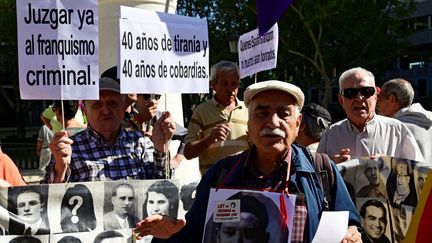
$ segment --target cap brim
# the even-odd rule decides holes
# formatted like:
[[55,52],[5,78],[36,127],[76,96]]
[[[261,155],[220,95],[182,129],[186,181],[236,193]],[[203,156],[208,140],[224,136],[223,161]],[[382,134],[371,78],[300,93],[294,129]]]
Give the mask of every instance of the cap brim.
[[276,90],[284,92],[289,94],[295,98],[296,102],[300,109],[303,107],[304,101],[304,94],[300,88],[293,84],[276,80],[268,80],[270,81],[265,81],[253,84],[248,87],[247,88],[244,93],[244,102],[247,108],[249,106],[250,102],[253,98],[255,96],[260,93],[265,91]]

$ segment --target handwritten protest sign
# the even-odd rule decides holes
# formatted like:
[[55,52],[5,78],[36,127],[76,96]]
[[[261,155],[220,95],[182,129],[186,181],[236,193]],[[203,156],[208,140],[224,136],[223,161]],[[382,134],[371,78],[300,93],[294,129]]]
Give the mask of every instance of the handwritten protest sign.
[[208,33],[206,20],[201,19],[155,12],[147,10],[122,7],[119,23],[120,29],[119,35],[120,45],[119,76],[121,80],[121,93],[208,93],[208,83],[209,73],[208,62],[209,50]]
[[278,26],[276,23],[268,32],[261,36],[260,37],[258,33],[258,29],[251,31],[240,36],[239,41],[238,50],[240,73],[240,77],[243,78],[261,71],[275,68],[277,63],[278,39]]
[[67,0],[63,1],[47,0],[34,1],[30,0],[17,0],[18,49],[19,59],[19,80],[21,99],[98,99],[98,23],[97,19],[98,15],[97,0],[81,1]]

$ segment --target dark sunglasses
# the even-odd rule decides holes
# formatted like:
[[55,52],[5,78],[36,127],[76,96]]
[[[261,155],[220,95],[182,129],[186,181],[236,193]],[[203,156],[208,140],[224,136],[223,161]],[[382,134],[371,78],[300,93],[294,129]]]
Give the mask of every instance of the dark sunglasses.
[[356,97],[357,97],[357,95],[360,91],[361,96],[363,96],[366,98],[368,98],[375,94],[375,87],[363,87],[361,88],[351,88],[343,89],[341,93],[341,95],[348,99],[352,99]]
[[[151,94],[143,94],[144,99],[149,100],[151,98]],[[155,96],[154,94],[154,99],[157,100],[159,100],[161,97],[161,95],[156,94]]]

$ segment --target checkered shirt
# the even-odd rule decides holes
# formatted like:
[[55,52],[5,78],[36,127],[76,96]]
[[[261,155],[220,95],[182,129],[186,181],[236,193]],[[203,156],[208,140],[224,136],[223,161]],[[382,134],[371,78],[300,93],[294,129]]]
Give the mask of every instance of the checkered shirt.
[[[166,154],[155,150],[153,144],[149,138],[144,136],[139,132],[121,130],[118,136],[116,143],[112,146],[105,145],[102,138],[99,134],[97,134],[89,125],[87,129],[71,137],[73,141],[71,161],[68,172],[65,179],[70,182],[109,180],[130,179],[161,179],[165,178]],[[55,161],[53,157],[47,169],[43,182],[48,183],[54,181],[54,167]]]
[[[284,190],[286,186],[287,170],[289,164],[291,159],[291,154],[290,152],[282,162],[279,168],[275,171],[269,177],[265,177],[260,170],[256,167],[254,163],[250,163],[249,157],[254,155],[254,151],[251,151],[244,166],[241,187],[245,188],[256,189]],[[291,194],[297,194],[294,219],[292,231],[291,242],[303,242],[303,237],[306,224],[307,216],[307,210],[305,203],[304,195],[300,193],[296,186],[290,179],[288,187],[288,192]]]

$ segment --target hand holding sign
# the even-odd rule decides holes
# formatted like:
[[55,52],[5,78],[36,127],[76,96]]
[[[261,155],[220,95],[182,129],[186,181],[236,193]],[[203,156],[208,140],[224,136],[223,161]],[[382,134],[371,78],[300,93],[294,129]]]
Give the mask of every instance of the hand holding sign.
[[152,140],[154,144],[156,150],[160,151],[161,152],[168,152],[168,148],[165,145],[166,142],[171,139],[174,133],[176,128],[176,124],[173,119],[170,113],[168,112],[164,112],[164,113],[155,124],[153,129],[152,136]]
[[68,136],[66,131],[61,131],[54,134],[54,135],[49,145],[51,151],[56,162],[54,170],[55,170],[55,175],[54,182],[63,182],[65,178],[67,169],[71,161],[71,156],[72,152],[71,145],[73,142]]

